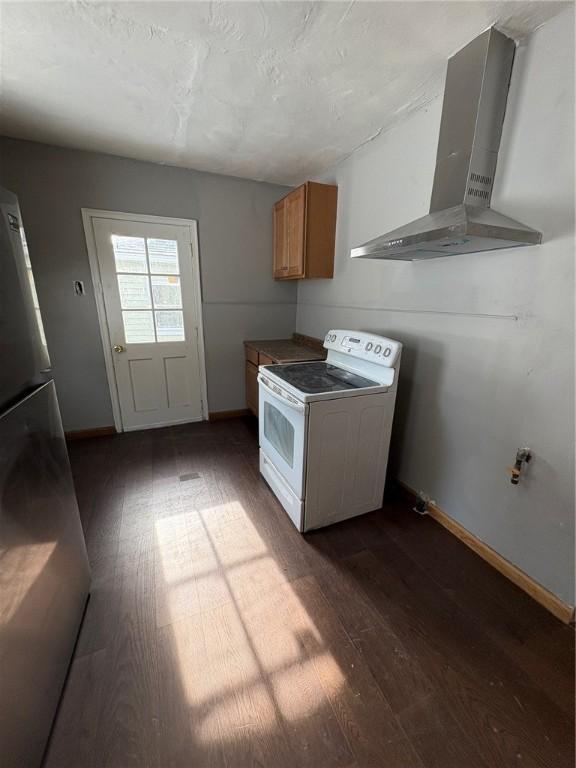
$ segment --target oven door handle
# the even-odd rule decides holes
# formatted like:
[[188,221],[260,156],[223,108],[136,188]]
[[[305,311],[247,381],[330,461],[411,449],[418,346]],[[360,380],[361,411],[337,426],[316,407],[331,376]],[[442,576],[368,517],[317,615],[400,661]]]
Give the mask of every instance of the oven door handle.
[[271,383],[266,377],[261,374],[258,374],[258,382],[269,394],[278,399],[284,404],[292,409],[302,413],[305,412],[306,406],[285,393],[278,387]]

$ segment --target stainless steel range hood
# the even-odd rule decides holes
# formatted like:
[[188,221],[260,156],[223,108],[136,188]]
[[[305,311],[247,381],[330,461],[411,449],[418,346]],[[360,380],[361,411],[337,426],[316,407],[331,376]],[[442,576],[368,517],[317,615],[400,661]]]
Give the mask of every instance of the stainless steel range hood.
[[541,233],[491,209],[490,204],[515,49],[515,42],[491,27],[449,59],[447,72],[435,173],[429,214],[353,249],[351,257],[408,260],[418,260],[471,252],[477,252],[541,243]]

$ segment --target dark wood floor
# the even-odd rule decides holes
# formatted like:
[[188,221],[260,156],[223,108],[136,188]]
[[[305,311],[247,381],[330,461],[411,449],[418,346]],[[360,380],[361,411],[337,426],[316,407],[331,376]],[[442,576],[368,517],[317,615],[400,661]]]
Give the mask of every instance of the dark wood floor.
[[573,633],[431,520],[414,515],[403,501],[390,502],[383,510],[303,537],[297,533],[257,472],[257,438],[252,422],[238,419],[77,442],[71,445],[72,462],[93,573],[93,590],[46,759],[46,768],[209,768],[213,766],[277,768],[424,768],[573,767]]

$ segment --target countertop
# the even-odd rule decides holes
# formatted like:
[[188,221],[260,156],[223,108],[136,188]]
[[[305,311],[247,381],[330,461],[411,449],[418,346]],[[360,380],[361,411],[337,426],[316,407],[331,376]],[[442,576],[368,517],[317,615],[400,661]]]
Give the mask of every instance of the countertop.
[[298,338],[290,338],[286,339],[260,340],[252,340],[244,341],[244,345],[271,358],[276,363],[283,363],[314,360],[323,360],[326,356],[326,352],[322,347],[319,341],[311,339],[312,347],[305,343],[305,337],[302,341]]

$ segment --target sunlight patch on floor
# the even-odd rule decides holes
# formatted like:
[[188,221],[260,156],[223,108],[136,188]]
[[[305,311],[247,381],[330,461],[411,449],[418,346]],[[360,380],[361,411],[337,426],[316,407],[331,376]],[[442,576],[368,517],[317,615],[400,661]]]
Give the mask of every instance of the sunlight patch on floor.
[[157,593],[162,595],[157,611],[159,625],[169,625],[179,662],[181,685],[189,705],[196,735],[201,741],[210,742],[219,734],[249,725],[276,727],[280,721],[299,721],[327,703],[318,676],[318,671],[330,676],[334,689],[344,683],[344,677],[337,663],[323,644],[321,635],[239,501],[233,501],[156,520],[157,550],[159,554],[164,588],[157,584]]

